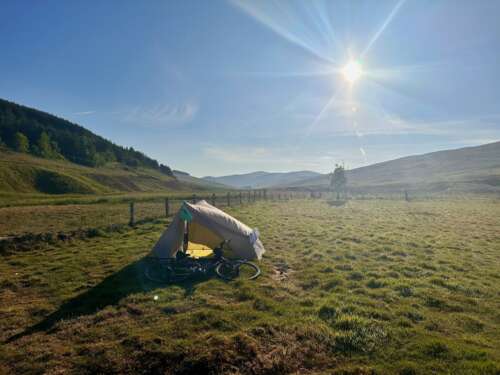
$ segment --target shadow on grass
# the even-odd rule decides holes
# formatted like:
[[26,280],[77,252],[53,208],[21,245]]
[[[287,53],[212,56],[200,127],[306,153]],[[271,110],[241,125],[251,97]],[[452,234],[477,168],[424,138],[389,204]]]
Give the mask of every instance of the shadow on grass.
[[126,266],[117,272],[107,277],[97,285],[83,293],[65,302],[59,309],[48,316],[40,322],[13,336],[7,339],[5,343],[11,342],[23,337],[37,332],[50,330],[57,322],[67,319],[73,319],[85,315],[91,315],[108,306],[115,305],[123,298],[136,293],[145,292],[164,287],[179,286],[183,288],[185,297],[191,295],[195,290],[196,284],[205,279],[197,278],[192,280],[175,283],[162,284],[151,281],[146,278],[144,272],[148,263],[145,257],[141,259]]

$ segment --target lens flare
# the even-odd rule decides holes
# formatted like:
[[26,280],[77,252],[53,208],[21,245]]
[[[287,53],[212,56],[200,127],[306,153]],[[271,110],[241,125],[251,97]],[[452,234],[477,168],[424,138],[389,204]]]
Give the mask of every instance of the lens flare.
[[354,60],[350,60],[341,70],[341,73],[344,79],[348,82],[352,84],[353,83],[360,79],[360,78],[363,74],[363,70],[361,65],[358,61]]

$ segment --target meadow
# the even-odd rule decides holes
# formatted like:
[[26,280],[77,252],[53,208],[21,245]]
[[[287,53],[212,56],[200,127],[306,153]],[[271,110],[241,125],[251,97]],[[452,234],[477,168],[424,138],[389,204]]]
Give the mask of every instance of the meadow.
[[144,258],[168,223],[168,219],[160,219],[140,224],[133,228],[122,226],[113,231],[99,231],[95,236],[58,241],[28,250],[7,252],[0,256],[0,373],[231,373],[254,374],[294,373],[383,374],[500,374],[500,201],[487,199],[406,201],[390,200],[355,200],[337,207],[320,198],[275,202],[264,201],[227,208],[227,212],[251,226],[259,228],[266,252],[260,264],[263,274],[258,280],[225,282],[214,278],[169,285],[152,284],[144,276]]

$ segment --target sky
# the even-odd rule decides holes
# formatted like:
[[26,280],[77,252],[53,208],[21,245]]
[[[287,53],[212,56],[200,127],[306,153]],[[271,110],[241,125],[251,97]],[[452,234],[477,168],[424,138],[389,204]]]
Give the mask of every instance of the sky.
[[[137,149],[175,169],[186,171],[196,176],[216,176],[261,170],[274,171],[312,170],[325,173],[331,171],[337,162],[353,168],[414,154],[500,141],[500,1],[492,0],[302,1],[253,0],[85,1],[34,1],[0,0],[2,19],[0,23],[0,97],[63,117],[121,145]],[[344,67],[354,61],[362,75],[354,82],[348,82]]]

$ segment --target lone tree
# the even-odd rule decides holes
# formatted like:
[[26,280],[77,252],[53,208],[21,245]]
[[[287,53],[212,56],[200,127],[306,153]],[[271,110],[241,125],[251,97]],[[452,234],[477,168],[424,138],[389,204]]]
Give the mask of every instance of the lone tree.
[[330,187],[332,191],[336,192],[336,199],[338,200],[340,199],[340,195],[341,193],[345,196],[346,191],[347,179],[345,175],[345,169],[342,165],[338,164],[336,164],[333,173],[331,174]]

